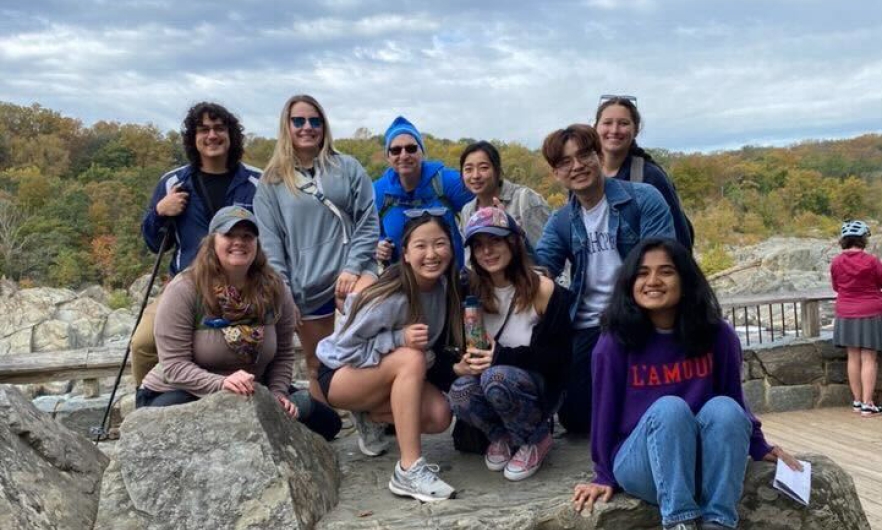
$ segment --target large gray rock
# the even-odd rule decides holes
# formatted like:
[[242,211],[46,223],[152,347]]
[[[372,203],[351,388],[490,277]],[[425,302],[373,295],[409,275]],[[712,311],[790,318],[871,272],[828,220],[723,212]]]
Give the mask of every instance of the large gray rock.
[[217,529],[312,528],[318,519],[336,504],[340,477],[336,457],[330,446],[320,437],[286,416],[270,392],[261,386],[249,399],[222,391],[191,404],[162,408],[138,409],[123,421],[115,458],[105,474],[95,530],[207,528]]
[[86,439],[76,435],[38,410],[11,385],[0,385],[0,528],[5,530],[54,529],[78,530],[91,528],[95,518],[102,474],[108,462],[107,458]]
[[[541,470],[534,477],[519,483],[508,482],[501,474],[487,471],[481,456],[461,454],[452,449],[449,434],[424,437],[424,452],[429,460],[440,465],[442,477],[458,489],[457,499],[429,504],[395,497],[386,488],[397,454],[368,459],[359,453],[352,436],[333,442],[341,458],[344,477],[338,506],[321,520],[317,528],[325,530],[425,528],[435,530],[449,529],[636,530],[660,529],[660,521],[657,508],[623,494],[617,494],[611,503],[598,505],[593,514],[575,513],[570,503],[575,483],[589,481],[593,473],[587,439],[559,438]],[[745,482],[745,492],[739,510],[742,530],[870,530],[851,478],[838,466],[823,455],[805,457],[813,463],[813,486],[811,507],[805,509],[770,487],[775,466],[767,463],[750,463]]]

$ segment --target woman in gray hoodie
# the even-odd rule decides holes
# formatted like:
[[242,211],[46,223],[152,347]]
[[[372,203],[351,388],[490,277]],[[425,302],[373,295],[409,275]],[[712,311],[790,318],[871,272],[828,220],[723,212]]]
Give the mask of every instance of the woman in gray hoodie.
[[382,429],[372,428],[370,434],[364,427],[379,422],[394,422],[400,454],[388,487],[394,493],[429,502],[447,499],[454,495],[454,489],[438,477],[438,467],[427,463],[421,452],[421,433],[439,433],[445,431],[451,422],[451,410],[443,394],[457,376],[466,373],[464,363],[448,350],[447,345],[461,348],[463,339],[458,288],[451,229],[444,220],[447,209],[408,210],[402,241],[402,260],[386,269],[377,283],[347,300],[346,317],[331,336],[320,342],[317,353],[320,360],[319,383],[331,406],[354,411],[359,427],[359,447],[366,455],[380,455],[385,448],[381,438]]
[[335,309],[350,292],[361,289],[376,281],[376,262],[373,254],[379,238],[379,228],[371,180],[357,160],[334,150],[331,132],[326,113],[317,100],[307,95],[295,95],[286,102],[281,113],[278,141],[254,197],[254,211],[258,220],[261,244],[270,262],[288,285],[303,316],[298,330],[309,373],[310,393],[317,399],[324,400],[316,381],[318,363],[315,353],[317,343],[333,331]]

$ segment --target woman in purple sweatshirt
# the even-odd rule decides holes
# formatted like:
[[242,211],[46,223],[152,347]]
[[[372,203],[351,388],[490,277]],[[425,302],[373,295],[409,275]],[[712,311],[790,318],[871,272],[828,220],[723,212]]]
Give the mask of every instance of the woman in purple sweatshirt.
[[741,496],[748,455],[755,460],[776,461],[779,457],[795,470],[802,466],[781,448],[767,444],[758,421],[745,405],[741,384],[742,353],[739,339],[732,328],[723,321],[716,297],[689,251],[672,239],[646,239],[631,251],[623,265],[603,322],[604,331],[593,353],[593,423],[591,447],[595,473],[594,482],[575,486],[574,501],[575,509],[592,508],[596,500],[608,501],[617,489],[659,506],[664,527],[685,530],[735,528],[738,521],[737,506]]

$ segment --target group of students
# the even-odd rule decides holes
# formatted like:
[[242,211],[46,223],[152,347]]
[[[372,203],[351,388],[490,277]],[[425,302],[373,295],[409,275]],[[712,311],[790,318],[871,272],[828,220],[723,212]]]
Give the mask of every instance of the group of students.
[[[374,183],[355,159],[334,149],[328,116],[315,98],[298,94],[283,105],[275,151],[263,172],[242,165],[242,127],[232,113],[213,103],[198,103],[187,113],[182,136],[190,164],[162,176],[144,220],[143,233],[150,249],[160,251],[163,230],[173,230],[172,280],[135,333],[133,348],[138,407],[185,403],[221,389],[249,396],[258,382],[268,386],[286,412],[329,440],[341,429],[335,408],[353,412],[361,452],[374,457],[388,449],[387,424],[393,424],[400,455],[388,486],[393,493],[429,502],[452,498],[456,491],[422,455],[421,434],[446,432],[453,418],[479,432],[486,467],[512,480],[526,479],[538,470],[552,446],[553,415],[570,434],[590,434],[595,482],[575,486],[573,502],[577,510],[609,498],[617,487],[659,506],[666,528],[734,528],[747,457],[799,464],[780,448],[769,446],[742,396],[740,341],[722,317],[714,295],[691,254],[692,231],[669,178],[635,142],[641,121],[634,97],[603,98],[594,125],[577,124],[549,133],[541,149],[555,180],[569,192],[568,203],[553,213],[539,193],[506,180],[498,150],[486,141],[467,146],[460,159],[460,172],[428,159],[422,136],[410,121],[398,116],[385,132],[383,149],[390,168]],[[465,345],[462,304],[466,292],[480,301],[488,346]],[[299,337],[308,367],[309,389],[292,388],[295,330]],[[569,289],[552,281],[569,266]]]

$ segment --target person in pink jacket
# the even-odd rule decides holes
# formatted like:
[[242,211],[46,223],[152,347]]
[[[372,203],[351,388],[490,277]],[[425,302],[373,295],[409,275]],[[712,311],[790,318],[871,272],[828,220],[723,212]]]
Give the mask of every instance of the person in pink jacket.
[[870,232],[866,222],[853,220],[842,224],[840,242],[843,252],[834,258],[831,264],[831,276],[833,288],[837,295],[835,307],[834,344],[847,348],[849,381],[853,396],[853,410],[865,417],[878,416],[882,411],[873,399],[877,374],[877,352],[882,349],[882,262],[875,256],[865,251]]

